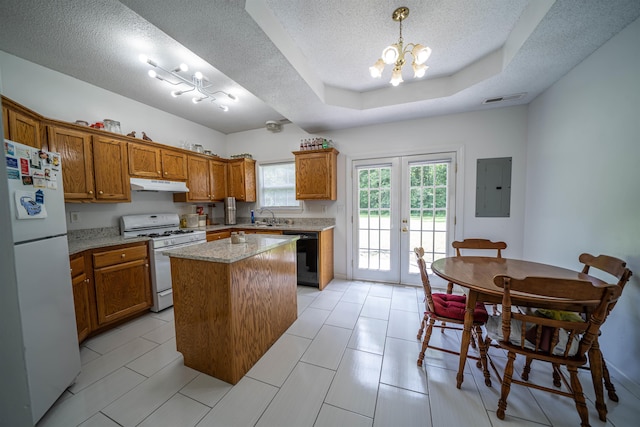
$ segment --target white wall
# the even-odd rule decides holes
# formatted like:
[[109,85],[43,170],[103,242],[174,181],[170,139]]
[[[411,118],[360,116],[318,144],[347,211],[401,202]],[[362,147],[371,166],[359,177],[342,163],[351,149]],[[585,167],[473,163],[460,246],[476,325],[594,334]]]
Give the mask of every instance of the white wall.
[[[347,241],[350,231],[347,227],[346,208],[350,200],[346,200],[347,188],[351,185],[348,172],[353,159],[460,150],[464,155],[459,167],[460,181],[458,191],[462,202],[457,207],[460,232],[455,238],[482,237],[507,241],[509,246],[504,256],[518,258],[522,257],[524,219],[527,111],[527,106],[520,106],[379,125],[326,133],[320,136],[332,139],[340,153],[338,165],[338,200],[334,202],[305,202],[306,216],[327,216],[336,218],[335,243],[335,273],[342,278],[347,274],[347,262],[351,258],[347,251]],[[513,157],[511,213],[510,218],[475,218],[475,195],[476,159],[493,157]],[[257,159],[264,161],[293,159],[291,152],[297,150],[301,139],[311,137],[294,125],[285,125],[282,133],[272,134],[263,129],[227,135],[228,152],[249,152]],[[326,214],[322,214],[322,206],[326,206]]]
[[607,254],[624,259],[635,273],[612,314],[604,325],[601,346],[609,364],[614,365],[636,383],[640,385],[640,336],[634,330],[640,322],[640,192],[638,185],[640,181],[640,141],[640,51],[637,44],[640,39],[640,20],[636,20],[530,104],[527,161],[527,186],[524,257],[576,269],[580,267],[577,260],[580,253]]

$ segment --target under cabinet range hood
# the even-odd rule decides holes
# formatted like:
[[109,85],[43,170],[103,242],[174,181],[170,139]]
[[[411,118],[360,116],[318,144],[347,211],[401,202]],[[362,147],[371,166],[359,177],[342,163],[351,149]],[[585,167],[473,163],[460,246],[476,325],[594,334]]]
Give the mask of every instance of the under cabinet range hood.
[[161,180],[134,178],[130,178],[131,191],[156,191],[178,193],[182,193],[189,192],[185,182]]

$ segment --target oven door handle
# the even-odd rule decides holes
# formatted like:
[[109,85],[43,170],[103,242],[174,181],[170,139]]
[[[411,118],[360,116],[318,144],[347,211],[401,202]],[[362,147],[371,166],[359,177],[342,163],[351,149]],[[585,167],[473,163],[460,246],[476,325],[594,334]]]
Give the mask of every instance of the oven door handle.
[[172,294],[172,289],[168,289],[168,290],[163,291],[157,294],[161,297],[164,297]]

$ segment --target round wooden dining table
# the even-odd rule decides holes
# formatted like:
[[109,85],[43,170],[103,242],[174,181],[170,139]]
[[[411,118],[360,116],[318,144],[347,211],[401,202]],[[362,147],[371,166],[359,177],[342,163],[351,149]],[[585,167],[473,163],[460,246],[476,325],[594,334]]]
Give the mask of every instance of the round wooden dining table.
[[[460,353],[459,367],[457,375],[457,388],[461,388],[464,378],[463,372],[471,336],[474,308],[477,302],[495,303],[499,305],[502,301],[503,289],[494,285],[493,278],[497,275],[507,275],[515,278],[536,277],[551,277],[561,279],[587,280],[596,285],[606,285],[604,281],[580,272],[556,266],[523,260],[489,257],[456,256],[444,258],[434,261],[431,266],[432,271],[438,276],[463,287],[467,295],[465,316]],[[602,382],[602,356],[596,339],[593,346],[589,351],[589,360],[596,397],[596,406],[599,412],[606,414],[606,407],[604,400]],[[512,301],[514,305],[553,309],[555,300],[551,298],[543,299],[539,296],[513,292]],[[599,301],[588,301],[575,299],[575,312],[586,312]]]

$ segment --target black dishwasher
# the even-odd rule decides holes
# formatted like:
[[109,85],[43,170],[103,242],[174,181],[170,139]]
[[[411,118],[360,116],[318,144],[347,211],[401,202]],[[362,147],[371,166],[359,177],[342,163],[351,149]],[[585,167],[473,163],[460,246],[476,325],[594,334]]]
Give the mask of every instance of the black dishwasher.
[[297,246],[297,284],[317,287],[319,286],[318,267],[318,232],[313,232],[284,231],[283,235],[298,235]]

